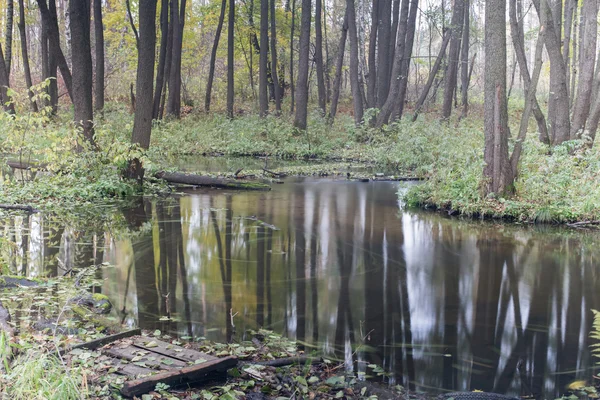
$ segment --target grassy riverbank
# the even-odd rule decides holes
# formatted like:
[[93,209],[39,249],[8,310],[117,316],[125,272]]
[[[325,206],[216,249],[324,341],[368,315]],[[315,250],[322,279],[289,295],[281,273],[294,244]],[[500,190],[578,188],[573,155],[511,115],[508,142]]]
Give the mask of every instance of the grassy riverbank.
[[[142,157],[148,176],[161,169],[173,169],[174,161],[183,156],[191,158],[207,155],[242,156],[261,156],[269,159],[320,160],[322,164],[284,168],[287,175],[341,175],[348,166],[369,164],[393,174],[417,176],[428,179],[424,184],[410,187],[404,199],[409,206],[442,209],[452,214],[543,223],[563,223],[600,220],[600,153],[597,148],[590,149],[575,141],[552,148],[541,144],[532,132],[525,142],[518,179],[512,196],[504,198],[484,198],[481,194],[483,161],[483,142],[482,121],[477,116],[449,124],[425,117],[413,123],[406,121],[391,126],[382,131],[355,127],[350,116],[340,116],[332,126],[317,114],[311,114],[310,130],[300,133],[293,128],[291,116],[260,118],[254,115],[241,116],[232,121],[219,114],[208,115],[191,114],[179,121],[165,121],[156,123],[149,152],[141,152],[128,144],[133,118],[118,104],[107,108],[103,121],[96,122],[96,136],[100,151],[76,153],[71,151],[77,138],[66,114],[51,120],[41,117],[31,120],[19,115],[13,122],[6,119],[0,128],[0,137],[3,141],[3,152],[24,160],[38,160],[47,165],[48,173],[40,173],[32,183],[19,179],[4,179],[0,202],[38,205],[42,208],[96,204],[107,200],[122,199],[139,192],[136,186],[120,177],[120,172],[130,157]],[[146,194],[164,191],[166,186],[150,178],[144,190]],[[260,178],[271,176],[260,169],[247,168],[243,173]],[[231,175],[233,171],[211,172],[216,175]],[[283,170],[268,166],[276,173]]]

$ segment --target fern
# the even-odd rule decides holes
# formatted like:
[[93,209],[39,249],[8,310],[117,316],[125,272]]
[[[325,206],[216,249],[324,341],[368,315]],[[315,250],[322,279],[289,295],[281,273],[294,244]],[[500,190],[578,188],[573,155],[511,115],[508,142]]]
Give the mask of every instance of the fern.
[[[592,329],[590,333],[590,338],[600,341],[600,311],[592,309],[592,312],[594,316],[593,319]],[[592,356],[600,358],[600,343],[596,343],[590,346],[592,350]]]

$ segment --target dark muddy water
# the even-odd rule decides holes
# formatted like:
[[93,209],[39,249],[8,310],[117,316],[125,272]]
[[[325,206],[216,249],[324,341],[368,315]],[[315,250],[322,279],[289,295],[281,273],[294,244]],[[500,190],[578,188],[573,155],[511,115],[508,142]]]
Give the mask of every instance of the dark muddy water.
[[[264,194],[215,191],[191,191],[181,198],[140,200],[136,207],[110,211],[121,228],[99,229],[83,224],[62,225],[46,215],[6,220],[4,234],[14,242],[12,269],[32,275],[60,274],[71,268],[105,261],[116,266],[101,270],[102,291],[110,297],[124,323],[178,335],[233,341],[244,339],[246,330],[265,326],[295,339],[307,348],[344,361],[348,370],[370,372],[366,364],[378,364],[391,373],[390,382],[421,390],[481,390],[517,394],[531,392],[552,398],[576,378],[591,380],[593,360],[590,355],[591,308],[600,308],[598,261],[600,257],[597,234],[564,230],[461,221],[436,214],[403,210],[398,199],[398,184],[385,182],[371,183],[307,179],[289,180]],[[122,234],[123,228],[137,233]]]

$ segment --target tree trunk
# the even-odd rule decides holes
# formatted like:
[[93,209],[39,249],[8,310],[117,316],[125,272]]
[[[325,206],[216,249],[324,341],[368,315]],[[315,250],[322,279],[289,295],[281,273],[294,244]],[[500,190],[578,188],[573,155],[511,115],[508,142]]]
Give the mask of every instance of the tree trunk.
[[[72,75],[60,46],[60,41],[58,25],[55,2],[54,0],[50,0],[48,5],[45,0],[37,0],[41,15],[47,28],[49,46],[50,58],[54,58],[63,78],[64,83],[71,99],[73,102],[72,83]],[[52,65],[55,62],[49,61],[51,73],[52,73]]]
[[363,104],[361,90],[361,83],[359,79],[359,62],[358,39],[356,17],[354,0],[346,0],[347,8],[347,15],[350,44],[350,75],[351,91],[353,99],[354,117],[355,123],[357,126],[361,124],[363,120]]
[[272,75],[274,96],[276,111],[277,114],[280,114],[281,110],[281,91],[278,70],[277,44],[276,33],[276,27],[275,0],[270,0],[270,20],[271,36],[270,38],[271,44],[270,48],[271,52],[271,71]]
[[418,8],[418,0],[403,0],[402,2],[397,41],[393,65],[392,68],[390,90],[386,100],[379,113],[375,122],[375,127],[381,127],[388,122],[391,115],[394,111],[401,118],[405,98],[408,78],[408,74],[415,30],[416,12]]
[[24,2],[23,0],[19,0],[19,20],[18,25],[20,36],[21,49],[25,82],[27,87],[28,93],[29,99],[30,97],[31,107],[33,112],[38,112],[38,107],[37,103],[33,99],[33,92],[29,89],[33,86],[29,61],[27,41],[25,19]]
[[450,41],[447,61],[448,63],[446,74],[443,105],[442,110],[442,118],[447,119],[451,116],[452,110],[452,105],[454,93],[456,89],[460,47],[462,32],[462,28],[464,21],[464,0],[455,0],[451,22],[451,37]]
[[69,0],[70,28],[72,39],[73,86],[72,91],[73,96],[74,118],[75,124],[82,129],[82,135],[84,140],[89,144],[94,145],[93,118],[93,71],[90,40],[90,5],[89,0]]
[[[214,40],[212,48],[209,69],[209,73],[206,90],[205,101],[205,112],[210,112],[211,95],[215,69],[216,57],[225,14],[225,11],[227,7],[227,0],[222,0],[220,13]],[[163,2],[167,2],[169,0],[163,0]]]
[[448,31],[445,31],[441,47],[435,62],[430,71],[427,82],[421,93],[421,94],[415,106],[415,109],[412,120],[414,122],[417,118],[420,111],[427,98],[428,94],[437,75],[445,55],[445,53],[451,37]]
[[14,114],[15,111],[13,102],[11,100],[8,96],[9,81],[8,74],[4,60],[4,57],[1,44],[0,45],[0,100],[2,103],[3,110],[9,113]]
[[315,13],[315,53],[314,55],[316,67],[318,96],[318,102],[322,115],[325,115],[326,111],[326,95],[324,73],[323,53],[322,20],[322,0],[316,0]]
[[12,53],[13,31],[14,2],[14,0],[6,0],[6,15],[5,46],[5,63],[10,83],[10,77],[12,62]]
[[228,45],[227,68],[227,113],[229,118],[233,120],[234,114],[234,45],[235,47],[234,38],[235,8],[235,0],[229,0],[228,27]]
[[[516,2],[520,0],[509,0],[509,15],[511,30],[511,37],[521,76],[525,90],[525,96],[527,99],[527,91],[531,86],[531,82],[528,65],[525,52],[524,41],[524,34],[522,21],[518,19],[517,11],[518,9]],[[532,97],[532,112],[537,122],[540,140],[549,143],[548,132],[545,116],[541,111],[536,97]]]
[[290,114],[294,113],[295,99],[295,93],[294,70],[294,48],[293,44],[294,40],[295,22],[296,8],[296,0],[292,0],[292,5],[291,14],[292,12],[291,21],[290,48],[290,83],[291,97]]
[[411,0],[410,12],[407,25],[407,29],[404,48],[404,54],[402,60],[400,74],[400,86],[399,93],[396,99],[393,112],[391,116],[393,120],[398,120],[402,117],[405,104],[408,85],[408,81],[410,69],[410,65],[416,28],[416,20],[419,0]]
[[260,116],[264,117],[268,114],[269,108],[268,83],[268,45],[269,41],[268,34],[268,22],[269,0],[260,0],[260,40],[259,63],[259,94]]
[[183,33],[185,22],[185,16],[186,0],[181,0],[181,4],[179,7],[179,0],[171,0],[171,23],[173,27],[173,45],[171,65],[171,70],[169,78],[169,92],[167,102],[167,114],[180,119],[181,107],[181,69],[182,51]]
[[332,96],[330,109],[329,118],[330,123],[332,123],[336,116],[338,103],[340,94],[342,73],[344,57],[345,53],[345,48],[347,36],[348,26],[348,13],[346,8],[338,49],[338,56],[336,64],[336,71],[334,79],[333,88],[333,92]]
[[466,117],[468,113],[468,98],[469,76],[469,52],[470,30],[470,0],[464,0],[464,14],[462,38],[461,61],[461,104],[462,106],[461,119]]
[[[156,82],[154,92],[152,116],[154,120],[159,118],[161,96],[162,94],[165,78],[165,74],[169,28],[169,0],[161,0],[160,26],[161,32],[161,38],[159,54],[159,60],[157,70]],[[220,25],[222,27],[224,8],[221,11]],[[206,88],[212,85],[212,78],[209,73],[209,83]],[[213,73],[214,71],[214,63],[213,66]],[[227,0],[223,0],[224,3]]]
[[537,12],[540,19],[544,18],[548,22],[545,37],[545,44],[550,60],[550,95],[548,109],[548,114],[550,118],[550,133],[551,143],[556,145],[570,139],[569,99],[566,81],[566,74],[564,62],[560,47],[560,21],[555,20],[549,7],[547,1],[533,0]]
[[487,0],[485,4],[485,69],[484,108],[485,141],[484,158],[486,164],[483,172],[486,179],[484,190],[484,196],[493,193],[502,195],[509,190],[513,180],[508,155],[508,139],[509,135],[506,91],[506,0]]
[[94,107],[96,111],[102,111],[104,107],[104,97],[105,93],[104,84],[105,62],[104,55],[104,32],[102,14],[102,0],[93,0],[95,44],[95,56],[96,60],[95,69],[95,103]]
[[[143,149],[149,149],[152,123],[153,91],[156,35],[156,12],[157,0],[139,0],[139,33],[138,62],[136,78],[136,89],[137,101],[134,119],[134,125],[132,135],[132,143],[137,144]],[[140,181],[143,179],[144,171],[140,159],[135,159],[130,161],[128,170],[125,173],[127,177]]]
[[[45,81],[51,77],[50,58],[49,46],[48,33],[48,25],[45,19],[41,17],[41,35],[40,46],[42,69],[42,80]],[[53,109],[53,112],[55,112],[54,105],[55,105],[52,101],[52,93],[51,89],[52,83],[52,79],[46,89],[46,90],[50,98],[49,100],[44,100],[42,105],[51,105]],[[54,78],[54,83],[56,83]]]
[[302,7],[300,33],[298,69],[298,75],[296,91],[296,111],[294,123],[295,127],[301,130],[306,130],[307,126],[308,100],[309,55],[311,22],[311,0],[302,0]]
[[373,0],[372,2],[370,34],[369,38],[368,57],[367,95],[367,107],[371,108],[376,106],[377,86],[377,77],[376,56],[377,40],[379,17],[379,0]]
[[392,0],[379,0],[379,17],[377,41],[378,42],[377,63],[377,85],[376,104],[377,108],[381,108],[385,102],[389,91],[390,81],[391,60],[389,51],[389,46],[391,34],[391,12]]
[[583,17],[583,33],[580,37],[580,45],[582,57],[580,57],[581,62],[580,75],[578,83],[577,94],[573,110],[573,117],[570,136],[570,140],[580,138],[584,130],[590,111],[592,96],[592,90],[594,75],[597,39],[597,30],[598,4],[596,0],[589,0],[584,2],[582,13]]
[[168,23],[167,32],[167,48],[165,58],[165,65],[164,72],[163,85],[161,91],[161,97],[158,118],[162,119],[164,115],[165,105],[167,97],[169,83],[171,72],[172,59],[173,49],[173,23]]

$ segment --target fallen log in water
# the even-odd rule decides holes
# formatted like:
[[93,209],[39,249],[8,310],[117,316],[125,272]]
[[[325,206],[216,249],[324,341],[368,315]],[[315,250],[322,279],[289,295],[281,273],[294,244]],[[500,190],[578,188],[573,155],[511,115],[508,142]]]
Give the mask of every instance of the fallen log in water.
[[156,178],[162,179],[170,183],[182,184],[205,187],[240,190],[260,190],[265,191],[272,190],[270,186],[262,183],[254,182],[245,182],[238,180],[231,180],[198,175],[193,174],[175,173],[161,171],[155,174]]
[[45,170],[48,164],[44,163],[40,163],[40,164],[33,162],[21,161],[11,160],[7,160],[6,163],[8,166],[14,169],[30,170],[32,169],[41,170]]
[[16,205],[0,204],[0,209],[15,210],[20,210],[25,211],[29,213],[36,213],[40,211],[29,205]]

